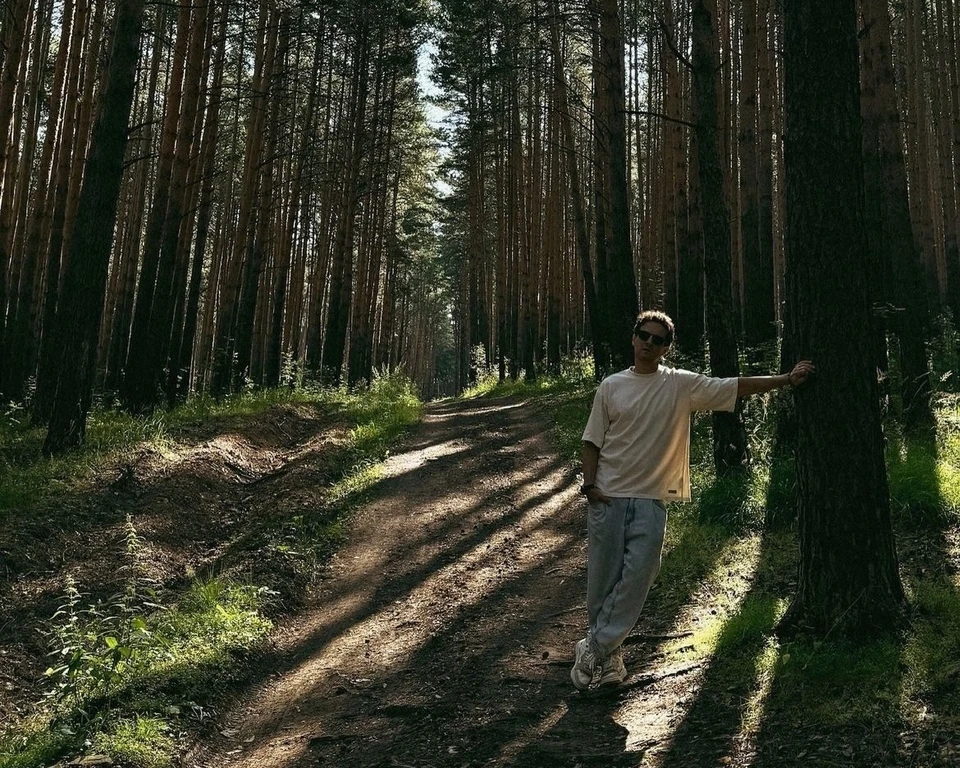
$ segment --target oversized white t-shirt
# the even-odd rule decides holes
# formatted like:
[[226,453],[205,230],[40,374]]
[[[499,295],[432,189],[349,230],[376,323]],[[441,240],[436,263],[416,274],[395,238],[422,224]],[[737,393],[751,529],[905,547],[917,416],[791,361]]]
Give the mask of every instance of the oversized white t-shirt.
[[691,497],[689,473],[690,416],[693,411],[708,410],[732,411],[737,403],[738,378],[716,378],[661,365],[655,373],[639,374],[629,369],[608,376],[599,385],[582,439],[599,447],[600,455],[595,484],[607,496],[617,498],[650,498],[668,501],[689,501]]

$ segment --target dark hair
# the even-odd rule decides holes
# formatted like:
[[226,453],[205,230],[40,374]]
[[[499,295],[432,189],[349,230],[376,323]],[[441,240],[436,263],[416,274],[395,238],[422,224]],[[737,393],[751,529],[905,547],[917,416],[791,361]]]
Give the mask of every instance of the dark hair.
[[674,324],[672,320],[666,313],[656,310],[644,310],[638,316],[634,328],[634,336],[640,330],[642,325],[647,322],[655,322],[659,324],[664,328],[666,341],[665,345],[669,346],[672,342],[674,337]]

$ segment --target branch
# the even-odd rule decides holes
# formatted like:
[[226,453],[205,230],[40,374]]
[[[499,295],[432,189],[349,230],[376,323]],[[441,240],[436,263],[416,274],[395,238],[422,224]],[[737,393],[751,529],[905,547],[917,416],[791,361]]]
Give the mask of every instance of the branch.
[[664,35],[665,41],[670,49],[680,62],[684,64],[688,69],[693,70],[693,64],[684,54],[679,51],[674,42],[670,31],[661,17],[657,17],[657,21],[660,28]]
[[681,124],[694,129],[698,126],[695,123],[678,118],[671,117],[662,113],[648,110],[632,110],[626,109],[622,111],[626,114],[644,115],[644,116],[660,118],[667,121]]

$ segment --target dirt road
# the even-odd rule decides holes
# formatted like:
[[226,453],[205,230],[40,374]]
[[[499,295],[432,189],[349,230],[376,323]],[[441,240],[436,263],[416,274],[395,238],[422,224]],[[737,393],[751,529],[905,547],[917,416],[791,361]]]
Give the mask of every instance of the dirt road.
[[545,417],[530,404],[513,399],[432,405],[418,429],[388,461],[374,500],[356,515],[350,537],[309,609],[277,632],[278,662],[257,688],[224,717],[214,740],[193,750],[185,765],[263,768],[327,765],[351,766],[636,765],[644,743],[628,743],[628,730],[612,719],[630,689],[613,696],[578,695],[567,678],[572,644],[582,631],[585,570],[585,519],[572,468],[556,456]]

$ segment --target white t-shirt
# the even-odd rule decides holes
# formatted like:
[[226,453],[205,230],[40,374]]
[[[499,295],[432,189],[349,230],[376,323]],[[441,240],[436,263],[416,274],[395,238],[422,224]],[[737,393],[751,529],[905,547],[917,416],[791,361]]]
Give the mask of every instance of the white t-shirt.
[[661,365],[655,373],[639,374],[629,369],[608,376],[599,385],[582,439],[599,447],[600,455],[595,484],[606,496],[618,498],[649,498],[668,501],[689,501],[691,497],[689,473],[690,416],[693,411],[710,410],[732,411],[737,403],[738,378],[716,378]]

